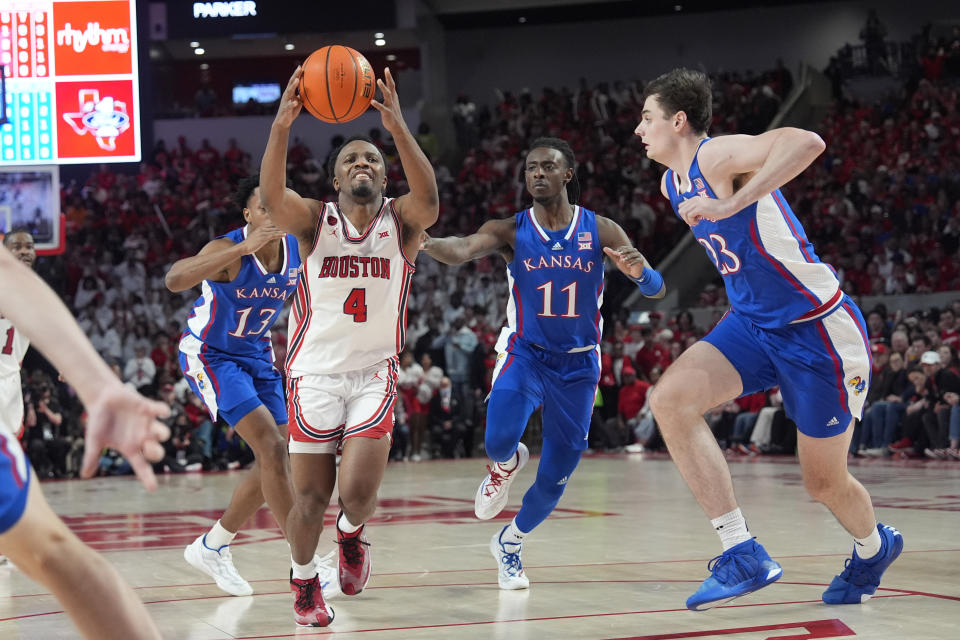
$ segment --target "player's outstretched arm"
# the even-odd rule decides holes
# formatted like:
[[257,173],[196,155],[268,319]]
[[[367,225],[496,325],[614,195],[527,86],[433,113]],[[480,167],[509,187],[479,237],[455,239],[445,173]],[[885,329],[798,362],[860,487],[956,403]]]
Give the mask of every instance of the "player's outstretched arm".
[[461,264],[513,246],[515,235],[515,223],[513,218],[499,220],[489,220],[482,225],[475,234],[463,237],[454,237],[434,238],[423,232],[421,250],[440,262],[447,264]]
[[661,275],[651,267],[645,258],[632,244],[620,225],[608,218],[601,216],[597,216],[597,224],[601,245],[605,254],[609,257],[623,273],[636,283],[642,294],[649,298],[662,298],[666,293],[666,286]]
[[797,128],[778,128],[756,136],[744,135],[719,136],[704,143],[698,155],[699,166],[708,183],[717,185],[731,184],[736,177],[749,176],[745,183],[729,197],[720,199],[694,198],[686,200],[679,205],[679,213],[684,220],[693,227],[700,219],[717,220],[730,217],[790,181],[808,167],[825,150],[825,144],[817,133]]
[[172,265],[165,277],[165,286],[172,292],[179,292],[187,290],[199,284],[204,280],[227,282],[233,280],[239,270],[241,257],[255,252],[269,242],[283,237],[286,233],[274,224],[267,224],[253,229],[244,241],[236,243],[227,238],[219,238],[210,242],[195,256],[179,260]]
[[416,230],[423,230],[433,225],[437,221],[439,210],[439,197],[435,174],[429,159],[425,155],[404,121],[396,90],[396,86],[390,70],[386,67],[383,80],[376,80],[382,96],[382,103],[374,100],[370,104],[381,114],[383,126],[393,137],[410,191],[406,194],[396,199],[394,206],[402,221]]
[[298,66],[291,77],[281,97],[277,114],[271,127],[269,137],[260,168],[260,200],[273,221],[279,228],[300,238],[312,238],[316,227],[317,217],[312,211],[308,201],[292,190],[286,187],[286,162],[290,128],[302,109],[302,102],[298,92],[298,86],[303,67]]
[[89,477],[95,471],[101,449],[108,446],[120,451],[128,460],[144,485],[151,490],[156,487],[156,480],[148,460],[162,460],[163,450],[159,443],[169,437],[169,429],[157,420],[169,416],[169,408],[162,403],[146,399],[120,382],[100,357],[55,293],[31,270],[21,263],[4,247],[0,251],[0,311],[58,368],[62,375],[75,389],[89,411],[82,475]]

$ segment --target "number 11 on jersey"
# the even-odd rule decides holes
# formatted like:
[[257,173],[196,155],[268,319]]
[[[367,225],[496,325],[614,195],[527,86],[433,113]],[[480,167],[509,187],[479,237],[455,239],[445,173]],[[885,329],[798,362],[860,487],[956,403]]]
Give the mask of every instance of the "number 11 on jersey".
[[[559,317],[568,318],[574,318],[579,317],[576,311],[576,302],[577,282],[573,282],[559,291],[567,293],[567,303],[566,312],[559,315]],[[544,300],[543,311],[538,313],[539,316],[546,317],[558,317],[553,311],[552,307],[553,287],[553,281],[549,281],[536,288],[544,292]]]

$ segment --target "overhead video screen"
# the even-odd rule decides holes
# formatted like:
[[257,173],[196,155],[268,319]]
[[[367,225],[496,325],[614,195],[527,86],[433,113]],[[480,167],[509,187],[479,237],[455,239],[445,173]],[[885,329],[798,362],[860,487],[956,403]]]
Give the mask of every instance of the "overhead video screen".
[[53,164],[104,162],[133,162],[141,159],[138,90],[135,0],[1,0],[0,5],[0,65],[4,79],[4,108],[6,121],[0,128],[0,165]]
[[13,229],[26,229],[32,234],[38,250],[59,249],[61,240],[60,214],[59,173],[56,165],[44,166],[35,166],[20,168],[0,166],[0,235],[7,233]]

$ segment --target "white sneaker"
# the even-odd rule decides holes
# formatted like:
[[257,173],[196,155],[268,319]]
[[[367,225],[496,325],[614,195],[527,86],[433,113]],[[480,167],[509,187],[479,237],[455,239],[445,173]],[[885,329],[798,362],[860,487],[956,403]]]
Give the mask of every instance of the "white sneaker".
[[191,565],[214,579],[218,587],[225,592],[235,596],[245,596],[253,594],[253,590],[249,583],[240,577],[232,561],[229,545],[225,545],[219,551],[208,548],[204,543],[206,533],[185,548],[184,559]]
[[501,543],[500,538],[506,527],[494,533],[490,543],[490,550],[498,564],[498,581],[500,589],[509,590],[528,589],[529,581],[523,570],[521,557],[522,549],[522,543]]
[[338,563],[337,549],[333,549],[322,558],[315,553],[314,560],[315,565],[321,585],[322,594],[325,600],[339,595],[341,592],[339,581]]
[[509,487],[516,475],[527,463],[529,459],[529,452],[527,446],[520,442],[516,454],[518,461],[515,467],[509,471],[504,471],[498,463],[487,467],[488,473],[482,482],[475,496],[475,515],[482,520],[491,519],[501,512],[507,503]]

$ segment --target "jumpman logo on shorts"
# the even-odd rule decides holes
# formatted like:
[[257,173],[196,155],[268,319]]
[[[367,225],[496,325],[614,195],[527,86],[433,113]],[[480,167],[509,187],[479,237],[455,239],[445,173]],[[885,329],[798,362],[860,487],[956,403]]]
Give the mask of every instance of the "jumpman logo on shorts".
[[380,377],[379,371],[377,372],[375,372],[372,378],[373,379],[383,380],[384,379]]

